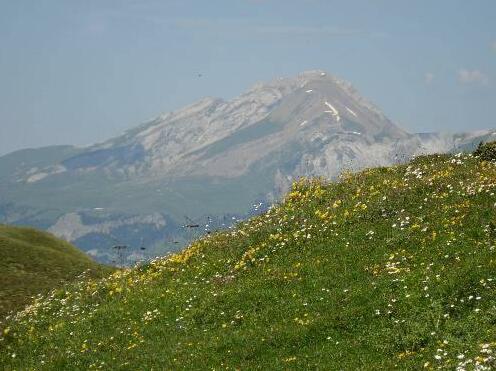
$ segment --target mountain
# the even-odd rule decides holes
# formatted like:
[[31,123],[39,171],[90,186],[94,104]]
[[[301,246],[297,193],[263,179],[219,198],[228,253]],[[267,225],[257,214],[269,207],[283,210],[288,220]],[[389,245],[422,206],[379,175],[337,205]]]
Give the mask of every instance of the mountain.
[[[229,226],[229,220],[242,218],[257,212],[250,205],[269,205],[288,189],[293,180],[303,176],[322,176],[332,179],[346,169],[353,170],[401,162],[420,153],[445,152],[471,148],[481,140],[494,136],[493,132],[458,134],[410,134],[393,123],[376,107],[365,99],[348,83],[321,71],[309,71],[296,76],[258,84],[240,96],[229,101],[213,98],[206,98],[180,110],[162,115],[157,118],[106,142],[85,148],[55,147],[17,152],[0,158],[0,220],[5,223],[26,224],[46,229],[74,243],[100,260],[108,262],[116,258],[109,247],[116,243],[134,246],[130,259],[134,260],[163,253],[183,246],[195,231],[183,228],[184,224],[200,225],[202,231]],[[146,246],[146,250],[140,250],[137,246]]]
[[405,165],[369,169],[357,174],[344,174],[338,182],[311,180],[296,183],[280,205],[227,231],[204,237],[182,252],[136,268],[119,271],[104,280],[83,280],[37,301],[9,321],[4,336],[0,335],[0,362],[8,369],[231,369],[414,370],[423,369],[491,369],[495,367],[496,336],[495,215],[496,162],[483,162],[469,154],[422,156]]
[[22,309],[35,295],[44,294],[50,290],[58,287],[84,273],[88,277],[101,277],[112,272],[110,268],[99,265],[78,249],[66,242],[56,238],[51,234],[33,229],[0,225],[0,320],[9,312]]

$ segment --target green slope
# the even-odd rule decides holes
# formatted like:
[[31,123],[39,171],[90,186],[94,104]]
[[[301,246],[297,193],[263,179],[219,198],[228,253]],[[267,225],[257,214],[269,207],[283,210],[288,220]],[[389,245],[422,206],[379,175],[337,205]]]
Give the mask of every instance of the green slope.
[[157,260],[146,266],[117,272],[107,279],[82,281],[35,303],[8,323],[0,344],[0,362],[12,369],[247,369],[387,369],[454,368],[459,364],[496,366],[489,353],[496,351],[496,291],[495,210],[496,164],[478,160],[470,155],[421,157],[406,166],[372,169],[353,175],[344,175],[338,184],[315,180],[298,182],[282,204],[232,230],[197,241],[181,254]]
[[99,265],[94,262],[85,254],[70,244],[56,238],[49,233],[38,231],[34,229],[0,225],[0,319],[11,311],[20,309],[30,301],[32,296],[39,294],[44,294],[51,289],[59,286],[64,282],[72,279],[88,270],[86,274],[92,277],[100,277],[104,274],[110,273],[110,269]]

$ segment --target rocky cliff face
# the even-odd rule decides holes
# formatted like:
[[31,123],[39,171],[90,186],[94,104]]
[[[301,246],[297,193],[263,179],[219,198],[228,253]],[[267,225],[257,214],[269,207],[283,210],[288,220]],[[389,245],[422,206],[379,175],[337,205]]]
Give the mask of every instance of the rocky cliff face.
[[[166,238],[165,234],[180,235],[184,215],[206,220],[207,215],[221,216],[226,214],[239,215],[247,213],[254,201],[275,200],[295,178],[302,176],[336,177],[343,169],[357,170],[366,167],[388,165],[421,153],[444,152],[472,146],[479,141],[493,137],[493,131],[455,135],[441,134],[411,134],[396,126],[376,107],[365,99],[348,83],[321,71],[309,71],[295,77],[278,79],[267,83],[260,83],[238,97],[229,101],[209,97],[177,111],[161,115],[155,119],[106,142],[83,149],[60,148],[47,151],[51,155],[40,161],[37,151],[0,157],[0,204],[9,205],[4,213],[4,220],[42,224],[57,234],[87,247],[97,244],[92,236],[118,235],[123,239],[136,241],[138,234],[146,233],[156,236],[158,240]],[[30,210],[28,215],[17,210]],[[81,215],[92,221],[85,223]]]

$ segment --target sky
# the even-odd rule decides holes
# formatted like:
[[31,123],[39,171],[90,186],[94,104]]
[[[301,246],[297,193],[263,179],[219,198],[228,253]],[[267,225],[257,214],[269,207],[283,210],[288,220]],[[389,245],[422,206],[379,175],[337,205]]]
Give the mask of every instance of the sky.
[[165,112],[175,110],[206,96],[228,99],[235,97],[259,81],[295,75],[306,70],[321,69],[348,81],[400,126],[412,132],[448,131],[452,132],[496,128],[496,119],[492,110],[496,99],[496,0],[414,0],[208,0],[89,0],[79,1],[57,0],[0,0],[0,155],[23,148],[60,144],[87,145],[105,140]]

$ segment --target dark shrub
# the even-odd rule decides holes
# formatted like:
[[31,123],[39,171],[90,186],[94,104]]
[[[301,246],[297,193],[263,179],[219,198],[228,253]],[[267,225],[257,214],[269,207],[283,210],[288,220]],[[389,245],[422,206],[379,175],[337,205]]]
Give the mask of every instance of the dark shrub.
[[491,142],[485,143],[481,142],[478,147],[474,153],[474,155],[485,161],[496,161],[496,141]]

